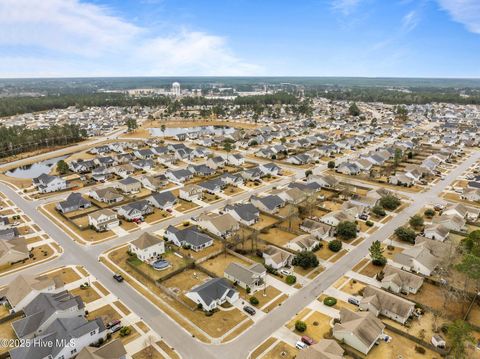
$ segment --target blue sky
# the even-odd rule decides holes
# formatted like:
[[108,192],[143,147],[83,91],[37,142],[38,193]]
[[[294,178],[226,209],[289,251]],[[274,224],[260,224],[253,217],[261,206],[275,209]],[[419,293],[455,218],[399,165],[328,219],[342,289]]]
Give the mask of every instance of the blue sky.
[[188,0],[45,0],[33,2],[29,0],[1,0],[0,8],[0,77],[115,76],[192,76],[226,75],[293,76],[375,76],[416,77],[480,77],[480,0]]

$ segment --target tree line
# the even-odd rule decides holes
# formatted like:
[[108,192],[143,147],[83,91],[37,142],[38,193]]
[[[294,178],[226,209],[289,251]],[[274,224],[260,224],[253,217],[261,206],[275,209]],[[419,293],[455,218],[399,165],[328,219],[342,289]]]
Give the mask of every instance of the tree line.
[[77,142],[87,137],[86,131],[77,125],[66,124],[61,126],[55,125],[48,128],[29,129],[24,126],[14,126],[10,127],[0,126],[0,158],[6,157],[29,151],[37,150],[43,148],[60,145],[66,145]]

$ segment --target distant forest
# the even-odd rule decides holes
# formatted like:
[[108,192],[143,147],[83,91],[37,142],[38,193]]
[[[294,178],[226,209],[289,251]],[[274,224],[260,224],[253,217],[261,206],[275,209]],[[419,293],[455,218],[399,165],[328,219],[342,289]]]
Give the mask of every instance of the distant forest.
[[8,127],[0,126],[0,158],[6,157],[24,152],[31,151],[53,146],[66,145],[80,141],[86,137],[86,131],[78,126],[69,124],[61,126],[54,126],[44,129],[28,129],[23,126],[18,126]]

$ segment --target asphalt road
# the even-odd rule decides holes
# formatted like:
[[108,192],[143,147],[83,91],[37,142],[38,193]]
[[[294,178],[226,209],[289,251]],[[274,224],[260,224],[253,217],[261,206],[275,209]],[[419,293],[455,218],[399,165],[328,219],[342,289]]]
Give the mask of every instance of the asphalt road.
[[[125,283],[119,284],[114,281],[110,271],[98,262],[98,256],[102,251],[137,237],[143,231],[137,231],[133,234],[95,246],[82,246],[72,241],[69,236],[38,211],[35,202],[26,201],[5,184],[0,183],[0,190],[45,231],[63,247],[65,252],[59,259],[26,269],[21,273],[36,273],[61,265],[82,265],[114,294],[135,312],[185,358],[246,358],[247,354],[273,333],[299,311],[306,306],[368,254],[368,249],[373,241],[378,240],[382,241],[389,237],[397,227],[405,223],[409,217],[416,213],[426,204],[438,200],[438,195],[457,177],[480,158],[480,152],[475,152],[429,190],[414,197],[409,206],[376,232],[337,262],[323,272],[314,280],[286,300],[279,309],[275,310],[256,323],[244,333],[228,344],[210,345],[199,342],[165,314]],[[185,218],[176,218],[146,229],[151,232],[171,224],[181,222]],[[218,208],[226,203],[222,202],[200,209],[199,213],[209,209]],[[0,284],[8,283],[15,275],[1,277]],[[259,192],[267,190],[266,186],[255,191]],[[188,213],[187,218],[196,214]],[[245,193],[246,198],[253,193]]]

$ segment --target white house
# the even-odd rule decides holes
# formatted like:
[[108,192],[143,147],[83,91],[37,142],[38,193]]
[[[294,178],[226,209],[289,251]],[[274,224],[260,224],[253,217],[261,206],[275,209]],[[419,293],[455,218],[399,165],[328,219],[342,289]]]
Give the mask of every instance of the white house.
[[32,180],[33,184],[37,189],[41,193],[48,193],[63,190],[67,188],[67,184],[66,180],[60,177],[56,176],[52,176],[45,173],[37,177]]
[[202,284],[193,288],[188,292],[185,295],[194,302],[201,306],[204,311],[211,311],[226,302],[231,304],[235,303],[239,298],[239,293],[230,285],[226,279],[222,278],[214,278]]
[[88,214],[88,221],[89,225],[94,227],[98,231],[106,231],[110,230],[115,227],[119,226],[120,223],[116,213],[109,209],[103,209],[98,211]]

